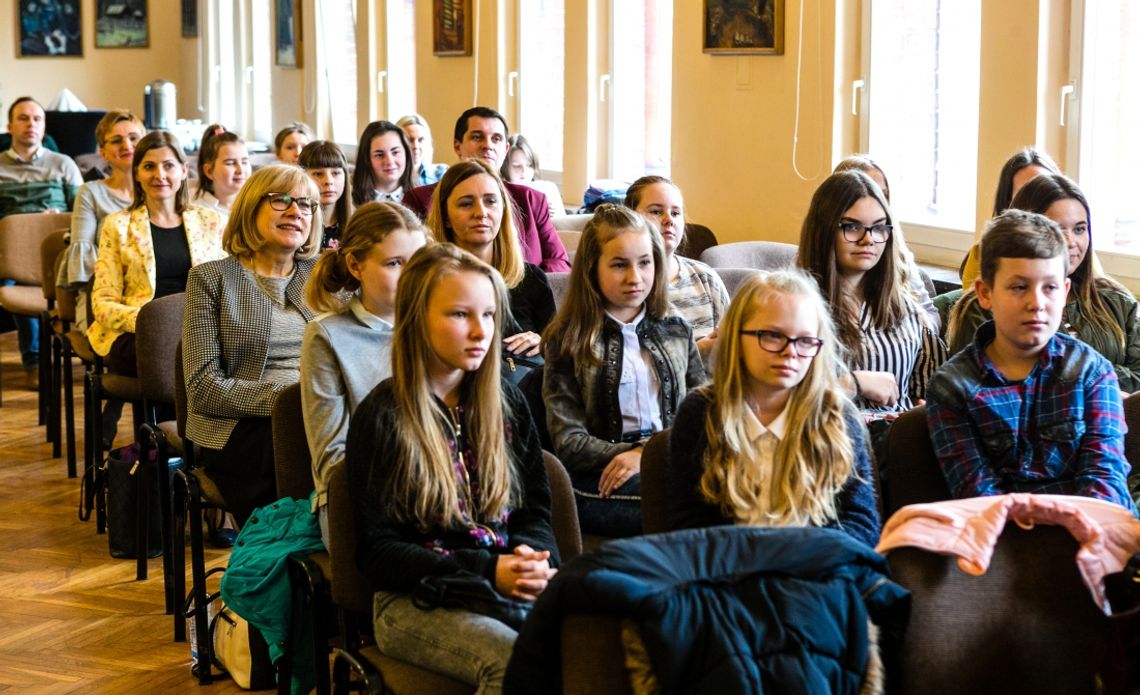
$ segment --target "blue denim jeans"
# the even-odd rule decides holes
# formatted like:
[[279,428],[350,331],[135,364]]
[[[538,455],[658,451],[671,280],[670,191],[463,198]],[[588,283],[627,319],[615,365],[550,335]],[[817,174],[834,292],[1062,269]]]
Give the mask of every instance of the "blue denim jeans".
[[642,533],[641,516],[640,474],[634,474],[609,497],[603,498],[598,494],[601,470],[585,474],[571,474],[576,504],[582,533],[617,538],[636,536]]
[[[18,337],[18,344],[21,355],[22,364],[25,369],[33,369],[38,366],[39,356],[39,318],[12,313],[13,322],[17,329]],[[7,286],[17,284],[12,280],[0,280],[0,285]]]
[[374,595],[374,630],[377,648],[386,655],[475,686],[477,695],[497,695],[501,692],[504,675],[517,635],[516,631],[496,619],[459,609],[438,608],[427,611],[414,607],[410,595],[381,591]]

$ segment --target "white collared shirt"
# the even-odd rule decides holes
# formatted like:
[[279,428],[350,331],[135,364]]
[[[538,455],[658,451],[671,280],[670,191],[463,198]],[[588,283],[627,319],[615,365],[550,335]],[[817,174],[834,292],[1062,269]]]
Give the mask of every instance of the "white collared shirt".
[[399,187],[391,192],[377,191],[379,190],[374,191],[375,193],[374,201],[379,202],[401,202],[404,194],[403,187]]
[[775,452],[786,431],[788,406],[786,405],[773,421],[766,428],[760,421],[751,408],[745,408],[744,426],[748,439],[752,444],[756,453],[757,467],[760,472],[760,489],[765,490],[771,489]]
[[659,432],[662,428],[662,424],[659,399],[660,387],[658,376],[652,366],[648,352],[642,348],[637,333],[637,328],[646,313],[644,308],[630,323],[624,323],[606,313],[621,326],[623,354],[618,392],[618,398],[622,416],[622,433],[637,432]]

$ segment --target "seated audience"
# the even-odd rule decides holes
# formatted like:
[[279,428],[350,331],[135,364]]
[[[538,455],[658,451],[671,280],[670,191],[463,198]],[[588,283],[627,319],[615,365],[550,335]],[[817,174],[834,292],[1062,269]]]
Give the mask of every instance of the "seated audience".
[[727,289],[717,273],[704,263],[678,255],[676,251],[684,241],[685,225],[683,199],[679,188],[669,179],[659,176],[645,176],[634,182],[626,192],[625,205],[641,214],[661,232],[666,255],[666,275],[669,299],[675,312],[689,322],[702,355],[707,358],[716,338],[717,327],[727,308],[729,301]]
[[880,444],[885,443],[886,423],[922,401],[929,377],[945,358],[945,349],[928,314],[921,309],[920,298],[904,278],[901,237],[880,187],[861,171],[843,171],[830,175],[815,192],[802,227],[797,263],[816,279],[836,324],[838,341],[850,373],[843,380]]
[[[45,111],[32,97],[18,97],[8,109],[8,131],[12,139],[10,148],[0,152],[0,219],[10,214],[40,212],[60,212],[72,209],[78,189],[84,182],[76,163],[64,155],[43,148]],[[38,390],[39,345],[39,318],[13,313],[12,318],[17,328],[19,349],[27,388]],[[0,278],[0,283],[11,284],[12,280]]]
[[430,128],[425,119],[418,114],[412,114],[401,117],[396,124],[403,129],[410,148],[414,186],[421,186],[439,182],[447,168],[447,164],[437,163],[432,163],[433,149],[433,142]]
[[622,206],[602,204],[585,227],[571,274],[566,301],[543,335],[546,362],[543,389],[548,428],[556,453],[572,476],[582,532],[614,537],[640,534],[640,463],[644,444],[652,434],[671,426],[679,405],[689,390],[705,382],[705,371],[688,321],[671,314],[666,287],[665,251],[660,233],[638,214]]
[[94,276],[102,222],[106,216],[130,206],[134,196],[133,173],[133,158],[138,143],[146,133],[143,122],[131,112],[119,108],[107,112],[96,127],[95,134],[99,154],[110,166],[107,178],[84,183],[79,189],[72,214],[69,240],[57,280],[58,285],[78,288],[75,328],[85,331],[90,323],[87,315],[88,285]]
[[380,383],[356,410],[350,423],[345,461],[357,531],[357,564],[375,591],[373,614],[376,645],[382,653],[469,684],[482,693],[499,693],[517,632],[500,620],[464,608],[420,609],[421,580],[458,575],[484,579],[503,597],[530,602],[543,593],[558,557],[551,525],[550,492],[543,457],[529,411],[519,391],[500,378],[500,339],[506,308],[506,289],[495,270],[450,244],[436,244],[414,254],[398,282],[391,377]]
[[320,248],[338,248],[343,231],[346,227],[353,210],[351,187],[349,180],[348,163],[340,147],[331,141],[319,140],[309,143],[302,151],[298,163],[316,183],[320,192],[321,216],[325,224]]
[[[1127,289],[1104,274],[1093,248],[1090,210],[1083,192],[1073,181],[1060,174],[1042,174],[1029,181],[1014,198],[1012,208],[1042,214],[1055,222],[1066,236],[1070,287],[1067,299],[1062,309],[1061,332],[1081,340],[1092,347],[1112,364],[1121,388],[1126,394],[1140,390],[1140,319],[1137,315],[1137,300]],[[949,341],[952,355],[972,342],[977,327],[991,317],[979,303],[975,284],[974,290],[965,294],[951,314]]]
[[223,126],[215,124],[207,127],[202,136],[198,154],[198,190],[194,199],[197,204],[217,210],[225,222],[242,184],[252,175],[248,151],[244,142],[238,134],[226,130]]
[[[992,215],[996,216],[1010,207],[1013,199],[1022,187],[1035,177],[1045,173],[1060,174],[1060,170],[1049,155],[1033,147],[1025,147],[1009,157],[1001,169],[998,185],[995,192],[995,199]],[[980,271],[979,244],[975,243],[971,246],[960,270],[962,280],[963,290],[967,291],[973,288]]]
[[500,169],[503,181],[528,186],[543,193],[547,198],[552,217],[566,214],[560,191],[555,183],[539,178],[540,168],[538,157],[526,138],[521,134],[514,134],[508,140],[508,151]]
[[188,401],[187,436],[200,447],[199,461],[222,494],[228,510],[241,525],[253,510],[276,499],[271,421],[272,409],[279,391],[298,380],[301,345],[306,324],[317,316],[304,300],[304,289],[319,251],[321,226],[318,190],[310,178],[299,167],[271,165],[257,171],[238,195],[223,238],[223,248],[231,256],[192,268],[187,284],[183,337],[183,363]]
[[749,277],[737,292],[722,325],[712,383],[690,393],[679,408],[671,435],[671,457],[668,470],[670,519],[672,529],[725,525],[770,526],[816,526],[836,528],[874,548],[880,531],[866,432],[857,412],[833,376],[841,370],[834,330],[826,306],[812,279],[799,271],[789,270]]
[[393,123],[386,121],[374,121],[363,130],[359,143],[357,163],[353,175],[351,196],[356,207],[372,201],[401,202],[406,194],[414,186],[411,165],[410,149],[403,131]]
[[[546,272],[561,272],[570,270],[568,255],[550,219],[548,202],[543,194],[525,186],[507,183],[505,187],[512,200],[512,215],[522,251],[527,262],[540,266]],[[481,159],[497,172],[507,152],[508,131],[505,119],[495,110],[485,107],[472,107],[459,116],[456,122],[453,146],[460,160]],[[431,206],[431,198],[436,184],[430,184],[413,189],[402,202],[423,219]]]
[[281,129],[275,136],[275,156],[280,163],[287,164],[298,164],[299,157],[303,149],[312,139],[313,135],[311,129],[305,124],[301,122],[293,122]]
[[141,139],[134,153],[133,176],[134,197],[130,208],[108,215],[103,224],[91,297],[94,322],[86,330],[92,349],[104,358],[110,372],[136,377],[135,327],[140,308],[152,300],[185,291],[188,274],[193,266],[223,257],[221,217],[212,209],[188,205],[188,169],[182,149],[176,138],[166,131],[156,130]]
[[1018,492],[1082,495],[1115,502],[1137,513],[1125,482],[1130,467],[1123,455],[1125,427],[1121,393],[1112,364],[1080,340],[1058,333],[1070,284],[1068,277],[1069,254],[1064,234],[1055,223],[1042,215],[1009,209],[990,221],[981,240],[981,278],[976,285],[979,304],[994,317],[978,329],[972,343],[946,363],[931,381],[927,394],[927,416],[936,455],[953,497],[962,498]]
[[[314,311],[327,312],[307,325],[301,350],[300,379],[305,428],[312,461],[316,494],[313,499],[313,512],[319,512],[323,540],[328,544],[327,487],[332,467],[342,464],[350,416],[378,383],[391,375],[390,345],[394,323],[397,280],[412,254],[425,245],[427,238],[420,222],[410,211],[396,203],[367,203],[356,211],[345,229],[342,246],[321,256],[306,287],[307,302]],[[348,302],[342,305],[342,293],[352,293]]]
[[450,242],[469,252],[498,271],[508,289],[509,310],[503,326],[504,348],[511,354],[538,355],[540,348],[541,334],[553,317],[556,309],[553,293],[545,274],[539,267],[524,261],[513,226],[512,216],[506,213],[509,201],[501,180],[487,164],[478,160],[469,160],[451,167],[439,182],[426,223],[437,240]]

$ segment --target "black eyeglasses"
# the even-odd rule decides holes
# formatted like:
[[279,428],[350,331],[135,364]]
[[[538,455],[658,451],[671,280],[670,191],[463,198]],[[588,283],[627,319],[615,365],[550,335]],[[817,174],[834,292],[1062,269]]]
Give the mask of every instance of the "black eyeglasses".
[[841,221],[838,226],[842,233],[843,237],[846,241],[856,243],[861,242],[869,233],[873,243],[881,244],[886,242],[890,235],[893,229],[892,225],[884,223],[878,223],[868,226],[857,222],[849,221]]
[[307,197],[301,198],[295,197],[289,194],[281,193],[269,193],[262,197],[267,200],[271,208],[274,210],[283,212],[288,210],[295,202],[302,215],[312,215],[318,204],[316,200]]
[[757,338],[759,346],[764,350],[773,353],[780,353],[784,352],[789,343],[793,345],[795,353],[801,357],[813,357],[818,354],[824,342],[821,338],[813,337],[806,337],[793,338],[778,332],[766,330],[741,330],[740,334],[753,336]]

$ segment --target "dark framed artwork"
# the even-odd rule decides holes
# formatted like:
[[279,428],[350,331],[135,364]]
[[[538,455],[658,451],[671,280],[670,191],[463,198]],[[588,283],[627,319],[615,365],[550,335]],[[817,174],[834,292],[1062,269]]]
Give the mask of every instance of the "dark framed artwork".
[[184,38],[197,38],[199,35],[198,22],[198,0],[181,0],[181,36]]
[[142,48],[149,46],[147,0],[96,0],[95,43],[96,48]]
[[433,0],[433,56],[472,56],[472,0]]
[[300,0],[275,0],[275,64],[284,67],[302,67],[302,52],[301,13]]
[[80,0],[18,0],[19,45],[18,56],[25,57],[82,56],[82,40]]
[[713,54],[759,54],[780,55],[784,54],[784,10],[785,0],[704,0],[704,29],[703,52]]

